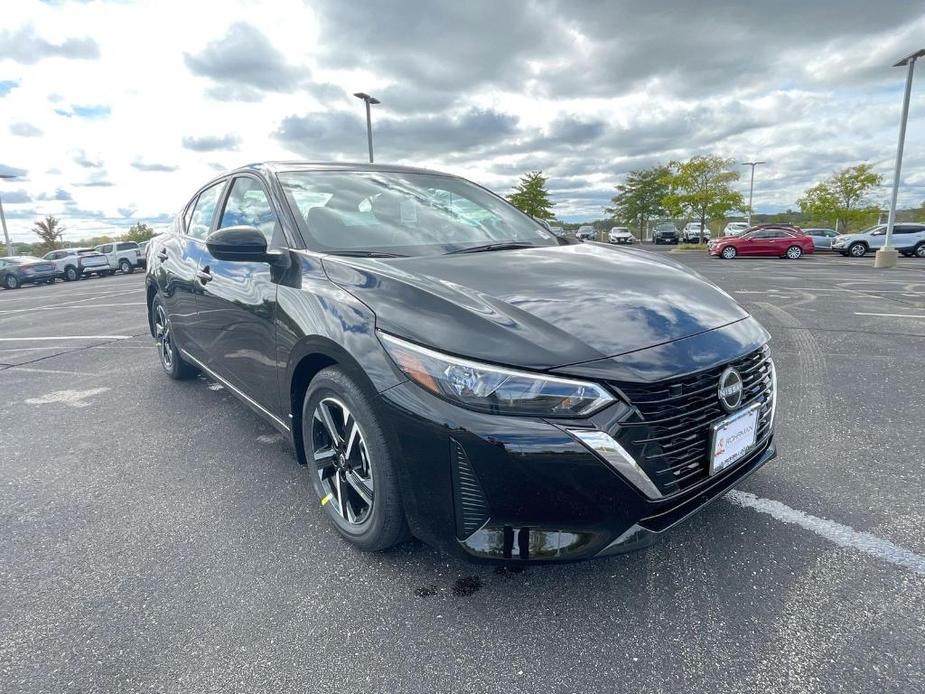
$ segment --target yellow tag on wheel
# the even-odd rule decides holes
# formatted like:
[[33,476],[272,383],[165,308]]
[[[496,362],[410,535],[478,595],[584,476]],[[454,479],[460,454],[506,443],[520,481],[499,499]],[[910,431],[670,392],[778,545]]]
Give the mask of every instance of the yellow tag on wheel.
[[333,493],[330,493],[321,499],[321,505],[323,506],[330,502],[333,497]]

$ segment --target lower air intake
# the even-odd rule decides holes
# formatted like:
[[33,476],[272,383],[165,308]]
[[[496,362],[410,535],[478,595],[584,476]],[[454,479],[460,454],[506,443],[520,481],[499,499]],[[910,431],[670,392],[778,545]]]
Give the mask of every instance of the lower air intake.
[[465,539],[485,524],[489,517],[487,501],[465,451],[457,441],[450,439],[450,447],[456,518],[457,534],[461,539]]

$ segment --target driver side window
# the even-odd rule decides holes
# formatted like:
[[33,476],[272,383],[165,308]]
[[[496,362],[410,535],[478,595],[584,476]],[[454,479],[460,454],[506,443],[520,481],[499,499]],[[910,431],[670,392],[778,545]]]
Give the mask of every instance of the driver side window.
[[248,177],[239,177],[234,180],[218,228],[243,225],[257,228],[264,236],[270,245],[276,228],[276,219],[262,185],[255,179]]

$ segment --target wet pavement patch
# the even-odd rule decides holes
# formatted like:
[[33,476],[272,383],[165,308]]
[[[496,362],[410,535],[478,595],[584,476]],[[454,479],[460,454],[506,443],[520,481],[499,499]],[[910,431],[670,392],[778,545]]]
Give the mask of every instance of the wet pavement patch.
[[414,596],[424,598],[430,597],[436,595],[436,586],[432,584],[428,585],[419,587],[414,590]]
[[509,578],[513,576],[521,574],[525,571],[526,567],[518,565],[503,565],[495,567],[494,571],[495,574],[502,577]]
[[478,591],[482,586],[481,579],[477,576],[468,576],[457,579],[453,586],[453,594],[459,597],[469,597]]

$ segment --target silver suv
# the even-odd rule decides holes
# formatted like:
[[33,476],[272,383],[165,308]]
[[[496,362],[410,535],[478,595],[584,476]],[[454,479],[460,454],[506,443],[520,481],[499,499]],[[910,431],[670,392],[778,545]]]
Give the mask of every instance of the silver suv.
[[[884,246],[887,225],[880,224],[855,234],[844,234],[835,239],[832,243],[832,250],[840,253],[844,256],[863,257],[866,253],[880,249]],[[918,222],[910,223],[894,223],[892,246],[905,256],[909,257],[913,256],[925,258],[925,223]]]
[[139,245],[135,242],[128,242],[124,241],[98,245],[95,248],[96,251],[103,254],[107,259],[109,268],[113,271],[119,270],[124,274],[130,274],[134,272],[135,268],[143,267],[143,257]]
[[72,248],[53,251],[46,254],[43,259],[54,263],[56,269],[65,281],[73,281],[94,273],[101,277],[111,273],[106,257],[92,249],[76,249]]

